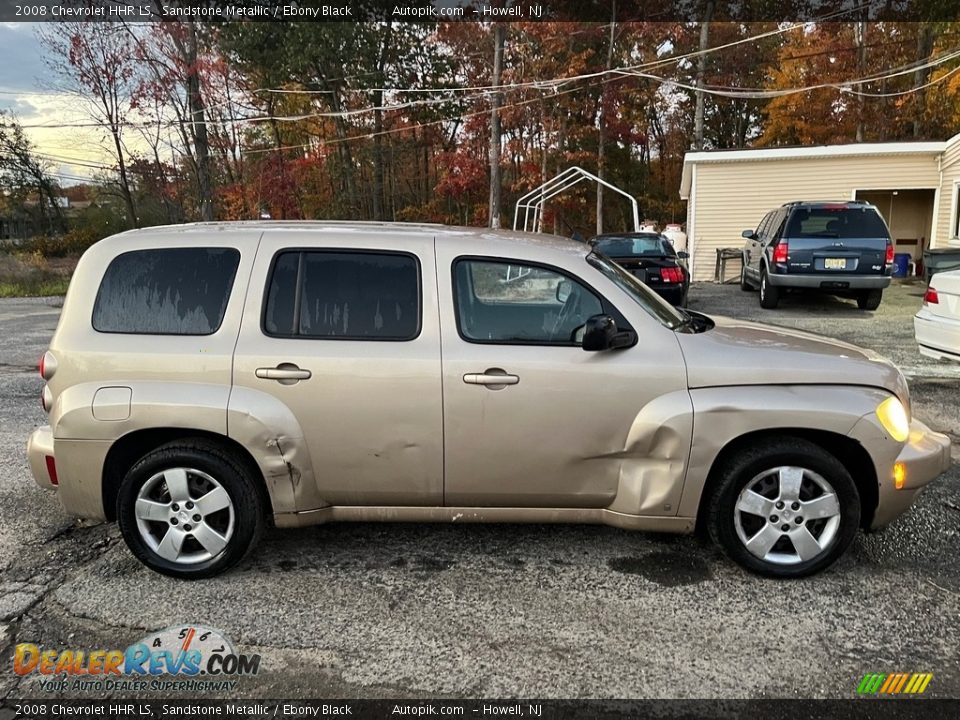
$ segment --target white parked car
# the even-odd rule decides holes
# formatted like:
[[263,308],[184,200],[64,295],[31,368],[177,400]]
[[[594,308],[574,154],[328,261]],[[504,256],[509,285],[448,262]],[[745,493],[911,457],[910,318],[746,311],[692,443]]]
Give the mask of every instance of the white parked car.
[[937,273],[932,277],[923,301],[923,306],[914,318],[915,335],[921,354],[937,359],[945,359],[960,361],[960,270]]

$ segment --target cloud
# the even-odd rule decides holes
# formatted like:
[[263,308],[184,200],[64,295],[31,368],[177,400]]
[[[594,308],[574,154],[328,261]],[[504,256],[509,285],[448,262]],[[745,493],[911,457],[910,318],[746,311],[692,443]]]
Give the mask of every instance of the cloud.
[[0,90],[10,92],[21,92],[25,94],[41,90],[51,80],[51,73],[44,61],[44,50],[34,32],[34,24],[30,23],[15,24],[0,24]]
[[22,121],[26,120],[35,119],[40,116],[40,111],[38,107],[28,100],[22,97],[6,97],[0,96],[0,110],[5,110],[13,114]]

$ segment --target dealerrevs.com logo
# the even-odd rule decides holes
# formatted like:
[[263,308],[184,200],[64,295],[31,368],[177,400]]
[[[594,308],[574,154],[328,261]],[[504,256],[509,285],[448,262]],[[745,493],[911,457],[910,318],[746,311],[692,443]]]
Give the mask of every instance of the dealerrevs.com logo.
[[113,691],[233,691],[236,687],[240,676],[258,675],[261,655],[238,653],[231,642],[219,631],[197,625],[176,625],[152,634],[122,650],[43,650],[35,644],[23,643],[16,645],[14,653],[14,672],[21,676],[36,675],[40,690],[49,692],[78,691],[106,692]]

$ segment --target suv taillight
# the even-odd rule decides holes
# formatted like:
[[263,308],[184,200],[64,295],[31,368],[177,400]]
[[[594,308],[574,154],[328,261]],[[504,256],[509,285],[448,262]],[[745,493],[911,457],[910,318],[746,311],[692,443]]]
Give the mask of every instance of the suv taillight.
[[894,248],[893,244],[888,241],[886,246],[886,250],[885,263],[889,265],[893,264],[894,260]]
[[787,240],[782,240],[774,247],[773,258],[773,263],[787,263],[788,259],[789,247]]
[[939,300],[937,291],[933,288],[928,287],[924,296],[923,301],[924,304],[939,304]]

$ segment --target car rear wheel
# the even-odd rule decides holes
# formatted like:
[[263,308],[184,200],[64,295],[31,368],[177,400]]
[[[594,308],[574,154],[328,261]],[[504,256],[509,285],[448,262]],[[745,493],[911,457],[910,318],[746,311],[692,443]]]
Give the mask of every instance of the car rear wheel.
[[863,310],[876,310],[880,305],[882,298],[882,290],[876,289],[872,290],[860,291],[857,295],[857,303],[859,308]]
[[708,528],[712,538],[726,554],[745,568],[762,575],[780,578],[793,578],[811,575],[834,563],[847,549],[856,535],[860,520],[860,498],[854,482],[845,467],[832,455],[817,445],[801,438],[783,437],[738,453],[721,468],[718,482],[710,498]]
[[780,298],[780,292],[778,288],[769,283],[766,270],[762,270],[760,280],[760,306],[765,309],[774,309],[778,306]]
[[132,553],[149,568],[163,574],[186,579],[211,577],[239,563],[256,544],[264,524],[263,503],[249,471],[215,444],[201,441],[182,441],[168,444],[148,453],[133,466],[122,481],[117,501],[117,515],[121,532]]
[[740,289],[743,291],[753,291],[754,289],[747,279],[746,272],[746,262],[744,261],[741,268],[740,281]]

